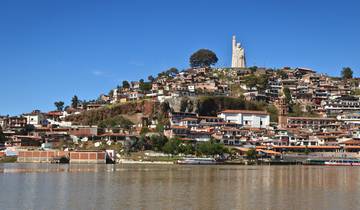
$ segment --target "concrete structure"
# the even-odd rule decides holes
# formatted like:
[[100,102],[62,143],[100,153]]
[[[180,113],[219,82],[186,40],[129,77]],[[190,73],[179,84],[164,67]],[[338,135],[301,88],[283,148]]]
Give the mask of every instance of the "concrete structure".
[[245,127],[256,128],[267,128],[270,124],[270,117],[268,113],[264,111],[260,111],[242,110],[225,110],[221,112],[220,112],[218,116],[218,117],[222,118],[225,122],[234,123],[241,125]]
[[236,43],[236,38],[237,37],[233,36],[232,43],[232,63],[231,67],[234,68],[244,68],[246,67],[246,63],[245,56],[244,48],[242,48],[240,43]]
[[70,152],[70,163],[100,163],[105,164],[106,162],[106,152],[102,151],[82,151],[78,152]]
[[18,162],[50,162],[54,160],[54,158],[66,157],[70,154],[68,152],[62,151],[19,151],[17,159]]

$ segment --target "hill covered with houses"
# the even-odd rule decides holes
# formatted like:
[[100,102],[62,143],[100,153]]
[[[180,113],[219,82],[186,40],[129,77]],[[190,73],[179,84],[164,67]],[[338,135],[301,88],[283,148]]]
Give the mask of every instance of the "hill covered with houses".
[[[360,150],[360,79],[352,77],[353,71],[349,68],[343,68],[341,77],[332,77],[307,68],[293,68],[287,67],[276,69],[258,67],[228,68],[220,68],[210,67],[218,60],[211,57],[214,61],[205,63],[197,56],[196,65],[181,71],[175,68],[171,68],[156,75],[137,81],[124,81],[117,87],[91,101],[83,101],[74,95],[71,105],[64,108],[64,102],[55,102],[56,110],[49,112],[42,112],[38,110],[18,116],[0,116],[1,138],[3,146],[38,147],[57,149],[72,148],[90,149],[107,147],[116,144],[121,144],[122,152],[126,146],[128,152],[149,149],[170,153],[211,154],[216,150],[223,154],[223,146],[276,148],[281,149],[307,149],[336,151],[340,148],[350,152]],[[203,148],[200,152],[195,149]]]

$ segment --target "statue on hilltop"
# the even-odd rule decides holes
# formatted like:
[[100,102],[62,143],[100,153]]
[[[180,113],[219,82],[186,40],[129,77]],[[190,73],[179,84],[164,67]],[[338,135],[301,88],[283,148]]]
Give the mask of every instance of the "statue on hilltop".
[[246,62],[244,48],[242,48],[240,43],[236,43],[236,38],[237,37],[233,36],[232,43],[232,63],[231,67],[234,68],[246,68]]

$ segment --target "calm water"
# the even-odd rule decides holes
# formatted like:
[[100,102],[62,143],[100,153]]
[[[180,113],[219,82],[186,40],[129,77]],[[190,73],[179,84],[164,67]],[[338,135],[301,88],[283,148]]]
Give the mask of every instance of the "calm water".
[[308,166],[175,166],[143,165],[71,165],[31,164],[0,164],[0,209],[114,209],[219,209],[343,209],[360,209],[360,167],[330,167]]

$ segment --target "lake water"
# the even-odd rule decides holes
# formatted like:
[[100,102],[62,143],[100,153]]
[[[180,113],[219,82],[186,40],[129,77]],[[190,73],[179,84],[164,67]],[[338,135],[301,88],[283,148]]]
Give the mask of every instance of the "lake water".
[[190,166],[168,165],[63,165],[41,164],[0,164],[0,209],[107,209],[187,209],[287,209],[360,209],[360,167],[292,166]]

